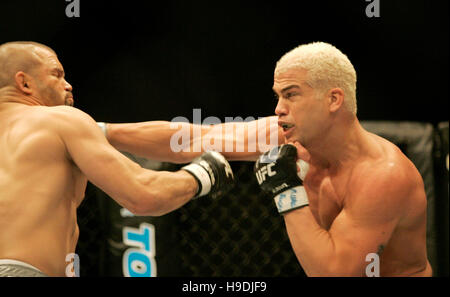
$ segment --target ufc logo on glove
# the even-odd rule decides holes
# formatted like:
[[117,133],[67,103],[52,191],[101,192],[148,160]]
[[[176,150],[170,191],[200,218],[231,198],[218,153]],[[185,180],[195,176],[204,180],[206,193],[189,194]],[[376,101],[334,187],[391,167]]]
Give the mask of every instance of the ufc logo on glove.
[[295,146],[287,144],[272,149],[259,157],[255,165],[254,172],[261,189],[265,192],[270,194],[273,198],[276,206],[281,215],[289,211],[309,205],[306,192],[304,188],[302,179],[306,175],[307,167],[299,162],[299,168],[304,168],[301,170],[302,178],[297,174],[297,150]]
[[273,176],[277,173],[274,169],[272,172],[271,168],[276,164],[273,163],[271,163],[267,165],[262,167],[261,169],[257,170],[255,174],[257,178],[259,185],[261,185],[263,181],[267,180],[266,179],[266,175],[270,176],[269,177]]

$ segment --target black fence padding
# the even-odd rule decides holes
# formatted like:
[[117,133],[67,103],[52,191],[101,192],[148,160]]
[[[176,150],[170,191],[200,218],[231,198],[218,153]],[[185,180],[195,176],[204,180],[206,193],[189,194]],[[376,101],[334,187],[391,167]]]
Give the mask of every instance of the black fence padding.
[[410,122],[396,122],[374,121],[368,121],[360,123],[365,129],[386,139],[397,145],[402,151],[414,164],[420,173],[423,179],[427,198],[427,246],[428,258],[434,271],[438,270],[439,260],[437,253],[437,238],[435,218],[436,211],[434,169],[433,152],[434,130],[432,125],[428,123]]
[[151,269],[155,269],[157,276],[173,276],[179,274],[180,268],[178,257],[179,249],[176,243],[176,225],[174,225],[173,213],[160,217],[147,217],[143,216],[125,217],[121,217],[121,207],[111,199],[107,195],[103,193],[105,199],[109,199],[106,206],[111,222],[107,231],[107,251],[104,264],[105,268],[105,276],[125,276],[123,268],[125,257],[125,252],[131,248],[135,248],[135,246],[124,243],[123,232],[124,227],[139,229],[142,223],[150,224],[155,227],[155,245],[150,248],[156,252],[154,257],[156,265]]
[[438,244],[437,256],[439,260],[439,264],[437,268],[436,274],[440,276],[449,276],[449,162],[449,122],[441,122],[436,129],[435,148],[435,153],[436,203],[436,212],[435,221]]
[[[155,242],[150,242],[151,249],[155,254],[150,258],[154,259],[152,270],[156,271],[155,276],[175,276],[180,274],[181,267],[180,256],[180,247],[178,244],[177,221],[176,214],[173,212],[160,217],[138,216],[132,216],[131,213],[127,212],[112,199],[102,192],[105,201],[105,209],[109,221],[108,228],[106,228],[107,246],[107,251],[104,264],[105,268],[105,276],[126,276],[124,269],[130,258],[126,256],[126,252],[132,250],[142,250],[142,248],[137,248],[132,244],[126,244],[123,232],[125,228],[132,228],[139,234],[141,234],[139,229],[144,225],[152,225],[154,229]],[[145,168],[160,171],[173,171],[177,169],[175,164],[157,162],[134,156],[134,155],[123,153],[128,157]]]

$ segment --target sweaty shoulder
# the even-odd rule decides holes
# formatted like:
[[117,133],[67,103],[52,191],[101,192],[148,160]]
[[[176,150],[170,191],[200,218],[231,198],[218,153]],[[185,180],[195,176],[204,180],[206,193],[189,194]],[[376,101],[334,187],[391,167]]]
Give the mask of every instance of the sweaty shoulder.
[[59,133],[59,129],[71,122],[69,114],[74,112],[67,107],[21,106],[15,106],[3,112],[1,120],[2,124],[0,128],[0,148],[9,158],[0,160],[1,164],[9,164],[13,167],[13,162],[34,162],[51,162],[55,160],[60,160],[65,157],[65,151],[64,144]]
[[27,137],[24,139],[30,140],[30,145],[36,145],[46,149],[50,154],[53,149],[58,151],[61,146],[59,145],[65,146],[64,144],[63,137],[73,131],[82,130],[83,124],[90,121],[95,122],[89,115],[76,108],[67,106],[60,106],[48,107],[40,106],[35,107],[27,108],[22,115],[25,125],[21,124],[22,127],[25,127]]
[[88,120],[94,121],[89,115],[82,111],[76,108],[68,106],[55,106],[53,107],[42,107],[46,110],[41,114],[47,122],[53,125],[57,128],[62,126],[63,128],[66,124],[70,125],[83,123],[81,122]]
[[366,203],[384,204],[393,210],[400,210],[406,206],[414,202],[415,193],[419,192],[423,187],[423,182],[419,173],[414,165],[401,151],[397,146],[383,138],[372,134],[374,142],[374,149],[355,166],[351,175],[349,182],[353,199],[367,199]]
[[82,121],[87,119],[91,119],[91,117],[82,111],[76,108],[67,106],[56,106],[52,107],[40,106],[34,106],[32,107],[25,107],[16,111],[15,118],[19,120],[14,122],[26,123],[25,127],[29,127],[33,130],[45,130],[56,131],[66,124],[70,124],[78,121]]

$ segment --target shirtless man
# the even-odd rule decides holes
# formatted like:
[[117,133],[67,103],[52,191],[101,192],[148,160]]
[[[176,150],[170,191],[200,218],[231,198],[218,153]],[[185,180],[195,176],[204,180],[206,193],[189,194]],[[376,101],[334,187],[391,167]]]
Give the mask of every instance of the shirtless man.
[[209,194],[213,197],[229,189],[233,179],[231,168],[223,156],[216,152],[202,154],[191,163],[178,172],[157,172],[141,168],[110,145],[93,119],[85,113],[73,107],[72,87],[65,79],[64,70],[54,51],[44,45],[32,42],[14,42],[0,45],[0,276],[64,276],[66,269],[66,255],[74,253],[79,233],[75,211],[83,199],[88,179],[121,205],[137,215],[162,215],[180,207],[193,198]]
[[[365,276],[367,267],[370,273],[386,276],[431,276],[432,270],[427,258],[426,243],[426,212],[427,202],[422,178],[412,162],[393,144],[363,129],[356,118],[356,73],[349,59],[333,46],[323,43],[316,43],[300,47],[284,56],[276,65],[273,88],[279,99],[275,112],[278,116],[278,130],[272,125],[274,116],[248,123],[234,123],[235,129],[242,129],[249,133],[240,138],[214,127],[201,126],[200,138],[191,137],[188,149],[169,156],[163,148],[163,154],[182,163],[188,161],[197,154],[191,148],[203,143],[203,136],[210,135],[223,142],[223,149],[227,141],[244,146],[242,151],[222,152],[228,160],[254,160],[260,151],[250,151],[251,141],[248,137],[256,127],[258,135],[269,139],[275,132],[279,144],[287,142],[294,144],[298,149],[298,155],[287,147],[273,152],[272,157],[281,158],[276,165],[266,152],[256,164],[256,175],[263,189],[274,195],[278,209],[283,215],[292,246],[305,272],[311,276]],[[169,122],[143,122],[123,124],[101,124],[111,144],[118,149],[149,158],[163,159],[157,148],[162,144],[168,145],[174,132]],[[304,188],[299,188],[302,182],[297,176],[295,163],[298,158],[303,159],[299,175],[304,177]],[[295,189],[297,200],[291,201],[279,196],[291,197]],[[380,261],[379,272],[376,268],[376,255]],[[292,187],[288,194],[282,193]]]
[[[349,59],[333,46],[325,43],[314,43],[300,46],[284,55],[278,62],[275,71],[273,89],[279,98],[275,111],[287,143],[273,153],[267,152],[256,162],[255,169],[261,188],[273,196],[279,211],[283,216],[292,247],[306,274],[310,276],[368,276],[372,275],[389,276],[432,276],[432,270],[427,258],[426,241],[426,217],[427,201],[421,176],[411,161],[392,143],[363,129],[356,116],[356,73]],[[310,165],[300,168],[295,165],[298,160]],[[297,176],[299,168],[303,181]],[[375,261],[379,256],[379,268]]]

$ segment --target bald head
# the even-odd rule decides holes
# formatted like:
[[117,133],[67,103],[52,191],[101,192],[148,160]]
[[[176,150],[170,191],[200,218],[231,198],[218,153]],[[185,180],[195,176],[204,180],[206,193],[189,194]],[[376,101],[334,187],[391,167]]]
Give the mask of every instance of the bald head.
[[8,42],[0,45],[0,88],[14,85],[16,72],[21,71],[31,75],[37,67],[42,64],[43,58],[43,54],[46,52],[50,52],[56,56],[56,53],[49,47],[39,43],[33,42]]

